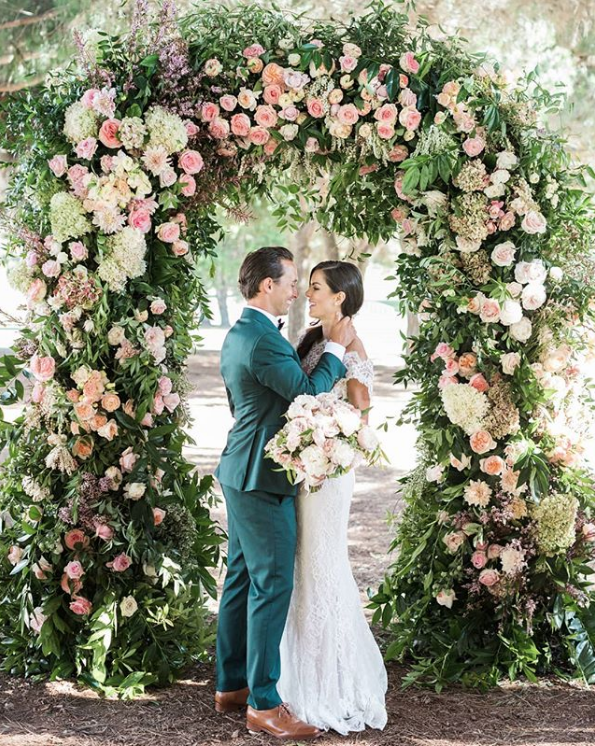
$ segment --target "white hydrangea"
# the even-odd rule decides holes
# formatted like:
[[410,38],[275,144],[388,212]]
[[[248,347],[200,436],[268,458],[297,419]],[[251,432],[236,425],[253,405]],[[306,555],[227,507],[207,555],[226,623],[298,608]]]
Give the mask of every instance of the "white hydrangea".
[[65,192],[58,192],[52,198],[50,202],[50,218],[52,234],[58,242],[63,242],[71,238],[77,238],[91,231],[92,227],[85,215],[84,209],[81,203],[77,198],[70,194]]
[[446,414],[452,423],[459,426],[469,435],[483,428],[483,421],[489,409],[489,402],[485,394],[476,390],[472,385],[465,384],[446,386],[441,392],[441,396]]
[[22,293],[26,293],[31,283],[33,273],[22,260],[13,264],[9,269],[7,273],[7,278],[11,287]]
[[143,234],[140,230],[127,226],[108,241],[109,254],[100,264],[98,272],[100,278],[106,282],[110,290],[114,292],[122,292],[125,288],[127,280],[142,276],[147,268],[144,259],[146,252],[146,242]]
[[89,137],[97,137],[99,129],[97,116],[94,111],[88,108],[80,101],[78,101],[69,106],[65,113],[65,121],[63,131],[68,140],[75,144]]
[[145,121],[149,134],[149,146],[163,146],[168,154],[176,153],[184,149],[187,145],[188,137],[185,127],[181,118],[158,106],[153,106],[147,113],[145,117]]
[[118,132],[118,136],[124,147],[129,150],[142,148],[147,131],[147,128],[141,119],[137,117],[124,117],[121,122]]

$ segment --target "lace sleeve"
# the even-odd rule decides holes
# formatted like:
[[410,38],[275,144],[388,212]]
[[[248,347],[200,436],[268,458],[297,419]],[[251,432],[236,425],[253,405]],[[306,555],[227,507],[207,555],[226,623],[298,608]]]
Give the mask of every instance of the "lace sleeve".
[[373,378],[374,374],[372,361],[369,359],[362,360],[357,352],[346,353],[343,361],[346,367],[346,373],[345,380],[355,379],[367,387],[371,399],[373,394]]

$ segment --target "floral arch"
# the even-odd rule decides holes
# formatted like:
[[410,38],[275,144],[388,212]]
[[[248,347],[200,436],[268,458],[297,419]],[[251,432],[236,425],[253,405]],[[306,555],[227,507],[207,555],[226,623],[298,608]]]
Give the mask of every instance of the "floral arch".
[[[199,477],[183,456],[187,360],[196,312],[209,313],[195,257],[217,253],[214,204],[234,209],[260,192],[277,201],[284,221],[300,222],[305,198],[310,213],[332,231],[378,239],[400,234],[402,251],[395,262],[396,295],[407,310],[422,312],[421,330],[396,381],[418,382],[409,412],[420,422],[420,466],[404,481],[408,507],[394,543],[400,553],[371,604],[392,634],[388,657],[411,654],[418,659],[411,677],[474,682],[551,670],[579,672],[589,682],[595,675],[595,624],[586,582],[595,536],[592,481],[582,466],[580,356],[593,340],[593,292],[586,281],[593,220],[581,170],[573,170],[560,138],[537,126],[538,112],[556,100],[529,81],[514,87],[485,59],[468,54],[456,40],[435,41],[423,24],[411,29],[407,15],[377,4],[347,27],[322,21],[307,25],[251,5],[236,10],[204,8],[178,21],[169,10],[151,20],[141,4],[126,38],[94,35],[81,42],[80,67],[55,75],[44,89],[12,99],[3,109],[1,144],[15,156],[10,187],[12,280],[27,294],[31,320],[13,355],[3,360],[4,402],[27,398],[23,416],[1,430],[9,455],[2,468],[0,507],[0,630],[3,669],[32,675],[77,676],[104,690],[130,694],[150,683],[167,681],[188,661],[205,655],[212,638],[206,608],[222,539],[209,516],[211,476]],[[25,369],[34,386],[26,395],[17,375]],[[328,178],[328,196],[314,188],[320,174]]]

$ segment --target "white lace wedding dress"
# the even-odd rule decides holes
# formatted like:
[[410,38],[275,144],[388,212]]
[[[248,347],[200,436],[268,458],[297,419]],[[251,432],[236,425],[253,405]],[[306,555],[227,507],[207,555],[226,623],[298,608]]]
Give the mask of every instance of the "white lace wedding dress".
[[[320,490],[312,495],[302,490],[296,499],[298,536],[292,600],[281,645],[281,676],[278,686],[279,694],[298,717],[317,727],[334,730],[344,735],[351,731],[362,731],[366,726],[381,729],[386,725],[385,693],[387,688],[387,676],[382,657],[364,615],[357,586],[349,563],[347,543],[347,531],[355,478],[352,471],[342,477],[326,480]],[[365,384],[372,395],[373,371],[371,361],[361,359],[356,352],[345,354],[346,378],[338,382],[333,390],[346,399],[346,380],[354,378]],[[314,368],[324,350],[324,340],[313,346],[302,363],[307,374]]]

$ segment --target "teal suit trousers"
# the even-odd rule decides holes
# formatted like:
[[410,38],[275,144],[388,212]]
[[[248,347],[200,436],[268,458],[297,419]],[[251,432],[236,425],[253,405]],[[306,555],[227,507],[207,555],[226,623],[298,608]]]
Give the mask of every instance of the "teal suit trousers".
[[293,574],[297,529],[294,497],[256,491],[242,492],[222,484],[228,515],[228,568],[220,605],[217,638],[217,691],[235,691],[248,686],[250,690],[249,704],[256,709],[271,709],[282,703],[276,688],[280,673],[280,661],[279,648],[285,625],[293,586]]

